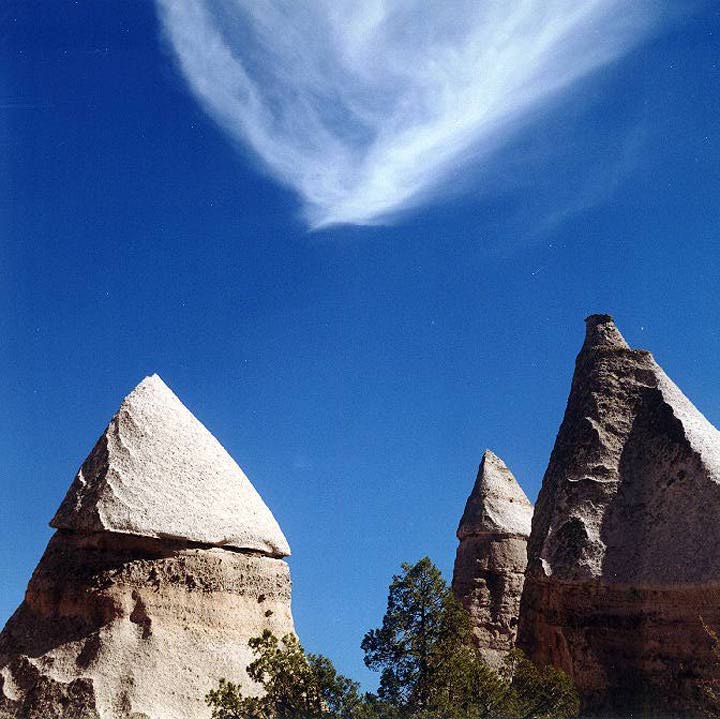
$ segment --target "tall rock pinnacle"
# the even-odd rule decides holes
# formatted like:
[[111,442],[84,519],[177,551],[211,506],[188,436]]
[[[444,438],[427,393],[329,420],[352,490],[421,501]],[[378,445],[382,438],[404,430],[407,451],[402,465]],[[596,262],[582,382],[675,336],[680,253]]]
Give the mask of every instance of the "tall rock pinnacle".
[[203,697],[223,677],[239,683],[247,694],[258,690],[245,671],[253,657],[247,641],[267,629],[279,637],[294,631],[290,605],[291,583],[287,564],[279,557],[289,554],[287,542],[271,513],[238,466],[156,375],[147,378],[127,397],[82,466],[51,524],[57,529],[31,579],[24,600],[0,635],[0,719],[202,719],[211,715]]
[[691,696],[700,680],[716,677],[718,671],[701,618],[713,627],[720,626],[720,482],[720,434],[681,392],[646,351],[630,349],[609,316],[596,314],[587,319],[587,336],[577,360],[568,403],[537,502],[528,549],[529,562],[522,601],[518,642],[537,662],[557,665],[570,673],[582,692],[586,711],[620,718],[650,708],[651,716],[693,716]]
[[475,484],[469,497],[457,533],[460,543],[457,551],[452,584],[455,595],[469,613],[476,642],[485,661],[491,666],[499,668],[508,651],[513,648],[517,629],[519,607],[526,565],[526,545],[530,529],[533,507],[505,463],[490,450],[485,450]]

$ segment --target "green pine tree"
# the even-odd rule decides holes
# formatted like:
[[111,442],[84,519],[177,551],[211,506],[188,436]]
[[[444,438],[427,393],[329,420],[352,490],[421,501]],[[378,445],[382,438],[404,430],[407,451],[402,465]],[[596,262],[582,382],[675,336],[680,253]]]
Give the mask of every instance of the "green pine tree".
[[357,683],[337,673],[331,661],[322,655],[306,654],[296,637],[290,634],[278,640],[268,629],[263,634],[250,640],[249,645],[257,657],[246,670],[250,678],[262,686],[264,693],[259,697],[245,697],[238,685],[224,679],[220,681],[218,688],[209,692],[205,700],[211,708],[213,719],[365,719],[362,712],[363,702]]
[[518,651],[511,653],[502,672],[498,673],[485,664],[473,643],[468,614],[456,600],[437,567],[426,556],[413,565],[403,564],[401,574],[394,576],[389,588],[387,608],[381,627],[368,632],[362,642],[366,666],[381,673],[378,702],[386,707],[392,707],[402,719],[567,719],[576,715],[579,707],[578,696],[568,676],[553,667],[537,668]]
[[409,715],[435,706],[444,699],[450,699],[454,694],[455,675],[451,668],[459,663],[458,656],[469,643],[470,629],[467,615],[454,598],[437,567],[426,556],[414,565],[402,564],[402,574],[394,576],[389,589],[387,609],[381,627],[370,631],[365,636],[361,646],[365,653],[365,665],[381,673],[378,696],[382,701],[394,705]]

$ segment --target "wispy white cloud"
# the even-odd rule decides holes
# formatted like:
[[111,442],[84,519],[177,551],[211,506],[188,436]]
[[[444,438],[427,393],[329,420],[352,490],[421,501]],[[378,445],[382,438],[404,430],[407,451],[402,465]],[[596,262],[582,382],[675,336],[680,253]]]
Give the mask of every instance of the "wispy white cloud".
[[308,222],[315,227],[341,223],[366,224],[382,222],[453,185],[462,166],[487,159],[515,132],[580,79],[623,54],[648,30],[653,14],[648,0],[601,0],[158,0],[165,31],[188,83],[208,112],[235,138],[251,148],[270,173],[301,196]]

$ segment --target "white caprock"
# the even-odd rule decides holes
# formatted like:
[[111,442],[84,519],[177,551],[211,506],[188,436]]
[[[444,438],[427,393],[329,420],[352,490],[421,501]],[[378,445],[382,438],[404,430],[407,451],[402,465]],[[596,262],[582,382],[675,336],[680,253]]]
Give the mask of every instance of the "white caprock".
[[512,473],[500,458],[489,449],[484,452],[474,487],[468,499],[457,533],[458,539],[487,533],[526,536],[530,534],[533,507]]
[[79,471],[51,523],[52,527],[81,533],[114,532],[158,538],[167,538],[254,551],[277,557],[290,555],[289,545],[274,517],[242,470],[210,432],[196,419],[157,374],[146,378],[126,397]]

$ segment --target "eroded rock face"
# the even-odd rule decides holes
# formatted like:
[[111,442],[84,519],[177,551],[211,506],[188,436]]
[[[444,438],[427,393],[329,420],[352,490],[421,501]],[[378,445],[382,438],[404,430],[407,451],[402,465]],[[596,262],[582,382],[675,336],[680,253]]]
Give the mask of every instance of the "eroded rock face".
[[720,433],[701,415],[646,351],[630,349],[608,315],[588,317],[586,340],[578,357],[567,407],[537,502],[528,549],[529,562],[522,601],[518,643],[536,662],[553,664],[569,671],[582,692],[586,713],[611,717],[636,716],[692,716],[692,699],[699,681],[720,676],[703,623],[720,627],[720,524],[716,519],[720,506]]
[[[10,717],[148,717],[152,719],[209,716],[203,697],[223,677],[239,680],[252,692],[245,670],[252,658],[246,642],[268,627],[279,636],[292,630],[289,569],[283,560],[210,547],[189,547],[162,540],[104,533],[87,535],[59,532],[54,535],[29,584],[26,597],[0,636],[0,673]],[[37,697],[48,693],[52,693],[38,706]]]
[[[0,635],[0,719],[201,719],[210,715],[203,696],[223,677],[241,683],[246,693],[257,692],[244,670],[253,658],[246,642],[267,628],[278,636],[294,632],[290,604],[291,581],[287,564],[276,555],[282,534],[278,528],[268,553],[195,541],[194,537],[206,531],[200,527],[189,537],[160,538],[167,514],[159,512],[154,523],[151,514],[142,512],[138,519],[128,518],[136,532],[90,531],[78,513],[76,527],[56,531],[30,581],[24,600]],[[153,471],[162,466],[193,468],[193,443],[186,444],[183,458],[165,456],[169,449],[156,441],[164,434],[151,422],[145,429],[136,422],[133,427],[132,461],[138,463],[149,446],[163,457]],[[247,536],[267,536],[269,511],[254,491],[243,495],[261,504],[259,528],[254,529],[246,514],[241,517]],[[143,480],[140,471],[123,475],[124,496],[144,497],[142,489],[131,486]],[[104,502],[101,488],[93,505],[89,483],[80,487],[81,509],[88,512]],[[170,497],[178,498],[178,477],[171,477]],[[228,495],[236,488],[234,471],[226,483]],[[173,514],[182,525],[182,507],[174,506]],[[190,499],[202,489],[191,485],[186,492]],[[226,506],[235,506],[237,499],[229,496]],[[137,503],[138,510],[154,505]],[[217,475],[214,487],[225,481]],[[228,465],[222,460],[218,473]]]
[[469,497],[457,533],[460,542],[455,561],[452,586],[456,597],[469,612],[475,638],[484,659],[491,667],[499,668],[508,652],[514,646],[518,620],[519,607],[527,559],[526,546],[530,529],[533,507],[505,463],[489,450],[485,450],[474,487]]

